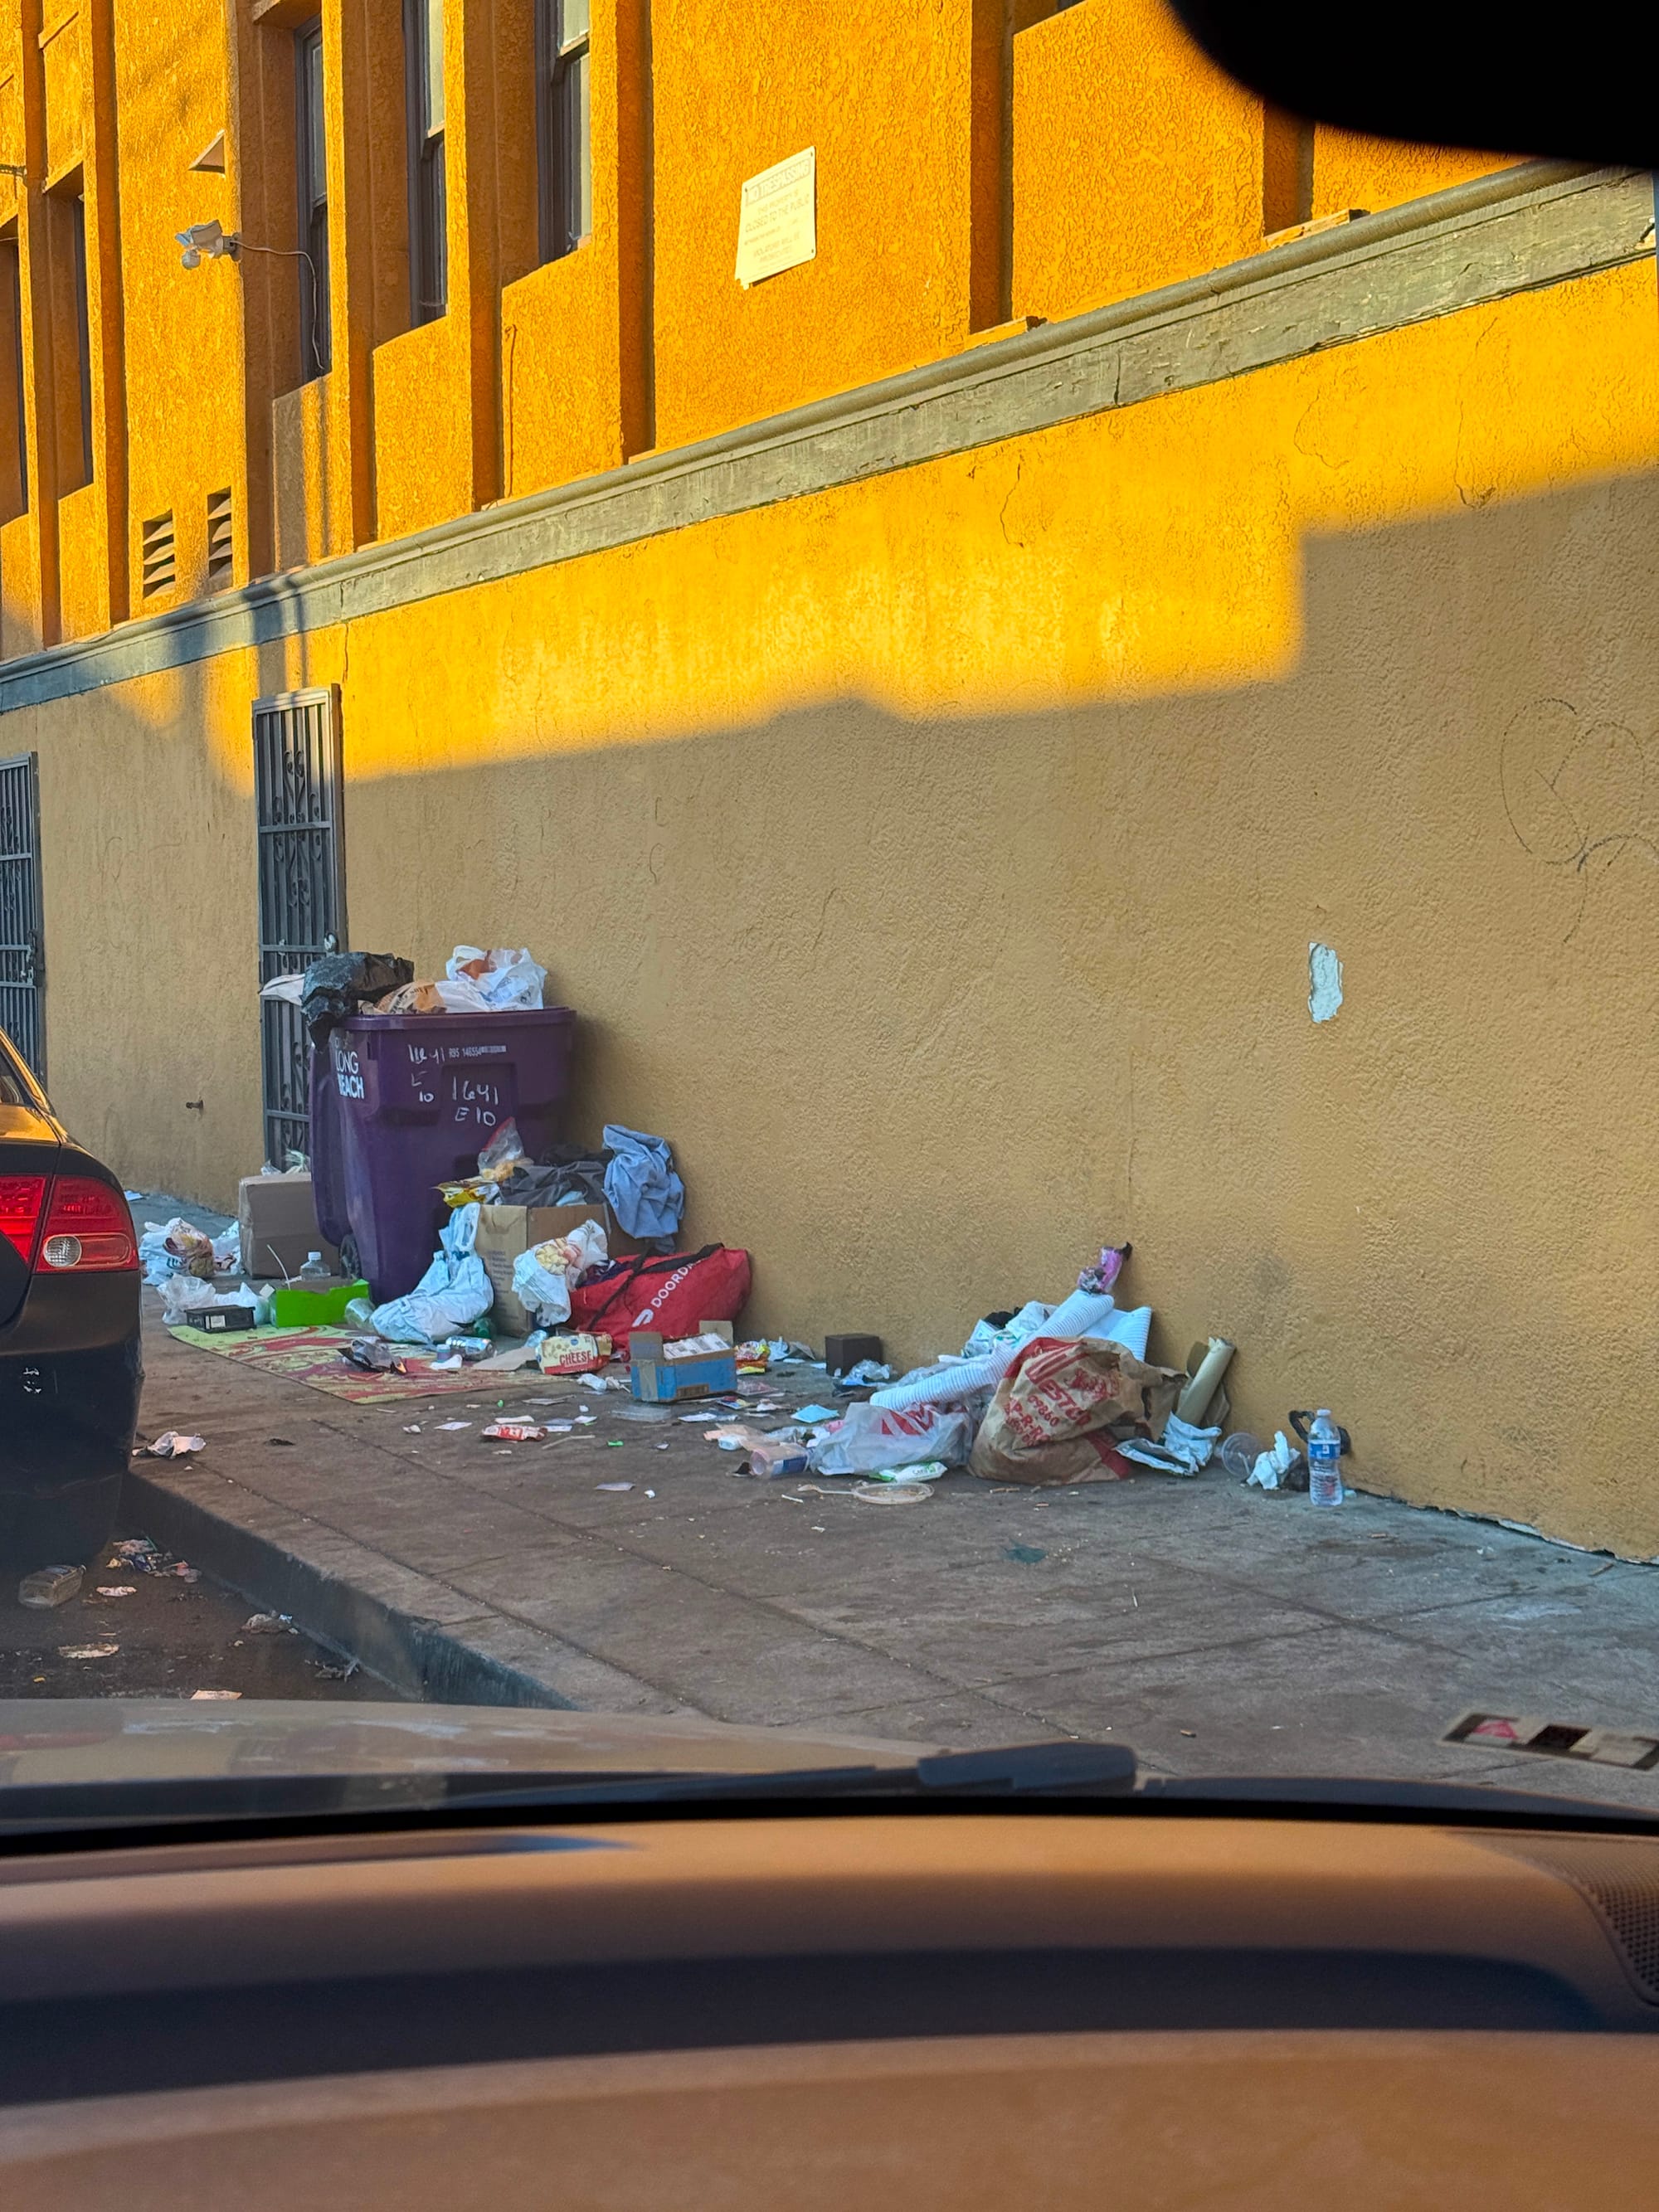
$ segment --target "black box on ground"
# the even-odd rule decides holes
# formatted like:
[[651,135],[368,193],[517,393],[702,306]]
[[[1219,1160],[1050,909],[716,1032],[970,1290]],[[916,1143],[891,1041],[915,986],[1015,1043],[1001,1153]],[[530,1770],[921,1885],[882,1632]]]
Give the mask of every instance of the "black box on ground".
[[881,1364],[883,1359],[882,1339],[873,1334],[841,1334],[826,1336],[824,1358],[827,1370],[832,1375],[842,1374],[866,1359]]

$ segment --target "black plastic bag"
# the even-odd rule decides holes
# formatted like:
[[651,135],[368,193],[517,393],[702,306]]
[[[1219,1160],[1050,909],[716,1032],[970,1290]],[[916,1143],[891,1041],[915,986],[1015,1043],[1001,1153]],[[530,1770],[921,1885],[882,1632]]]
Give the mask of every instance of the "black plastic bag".
[[399,957],[377,953],[342,952],[327,955],[310,963],[306,970],[300,1008],[313,1046],[320,1048],[337,1023],[414,978],[413,963]]

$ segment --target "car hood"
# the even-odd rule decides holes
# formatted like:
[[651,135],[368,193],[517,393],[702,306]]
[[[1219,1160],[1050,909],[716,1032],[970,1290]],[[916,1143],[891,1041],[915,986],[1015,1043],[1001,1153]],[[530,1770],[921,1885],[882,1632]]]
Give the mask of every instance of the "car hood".
[[0,1700],[0,1816],[6,1789],[221,1778],[499,1774],[508,1785],[514,1774],[702,1772],[718,1775],[864,1764],[906,1765],[934,1747],[842,1735],[735,1726],[696,1717],[635,1717],[529,1708],[372,1703],[64,1699],[53,1701]]

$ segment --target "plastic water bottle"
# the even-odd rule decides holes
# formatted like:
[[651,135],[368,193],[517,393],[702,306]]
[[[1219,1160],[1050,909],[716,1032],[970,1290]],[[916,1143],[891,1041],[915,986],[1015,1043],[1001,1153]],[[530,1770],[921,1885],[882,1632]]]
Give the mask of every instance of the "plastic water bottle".
[[331,1279],[328,1268],[325,1265],[320,1251],[313,1251],[308,1254],[305,1263],[298,1272],[295,1280],[299,1284],[309,1286],[327,1285]]
[[1309,1431],[1307,1451],[1310,1478],[1310,1500],[1314,1506],[1335,1506],[1343,1502],[1344,1490],[1340,1468],[1340,1436],[1328,1409],[1319,1409]]

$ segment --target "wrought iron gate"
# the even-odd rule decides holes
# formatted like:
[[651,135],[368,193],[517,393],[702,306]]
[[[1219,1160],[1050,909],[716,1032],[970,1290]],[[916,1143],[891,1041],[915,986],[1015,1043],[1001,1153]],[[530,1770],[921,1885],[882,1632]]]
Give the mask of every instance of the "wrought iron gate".
[[38,777],[36,756],[29,755],[0,763],[0,1026],[43,1084],[46,1077]]
[[[296,972],[345,941],[345,919],[337,691],[330,688],[288,693],[253,702],[252,722],[258,842],[259,967],[261,985],[283,974]],[[261,1001],[263,1085],[266,1158],[279,1167],[289,1152],[309,1154],[307,1049],[299,1008],[283,1001]]]

